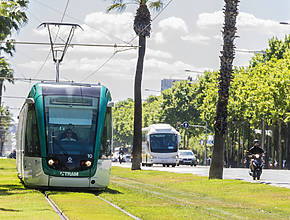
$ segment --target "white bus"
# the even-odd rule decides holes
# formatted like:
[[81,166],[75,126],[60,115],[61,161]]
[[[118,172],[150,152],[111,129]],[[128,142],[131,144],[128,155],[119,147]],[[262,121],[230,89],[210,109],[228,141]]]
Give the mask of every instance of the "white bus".
[[142,148],[142,166],[151,166],[154,164],[161,164],[165,167],[170,165],[174,168],[178,163],[178,150],[181,140],[180,133],[176,131],[173,127],[168,124],[153,124],[148,127],[142,129],[144,133],[143,137]]

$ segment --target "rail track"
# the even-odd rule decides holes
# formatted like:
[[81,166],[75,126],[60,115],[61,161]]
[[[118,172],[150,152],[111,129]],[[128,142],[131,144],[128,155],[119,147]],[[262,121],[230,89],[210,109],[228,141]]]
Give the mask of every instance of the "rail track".
[[40,191],[44,196],[45,198],[51,206],[59,216],[62,220],[69,220],[69,219],[63,212],[56,204],[53,200],[49,198],[48,194],[44,191]]
[[[57,214],[59,215],[60,219],[65,220],[69,220],[69,219],[64,213],[58,206],[49,196],[46,192],[47,191],[40,191],[43,195],[47,201]],[[123,209],[116,205],[96,194],[95,195],[96,197],[106,203],[113,207],[122,212],[130,217],[135,220],[141,220],[141,219],[137,217]]]

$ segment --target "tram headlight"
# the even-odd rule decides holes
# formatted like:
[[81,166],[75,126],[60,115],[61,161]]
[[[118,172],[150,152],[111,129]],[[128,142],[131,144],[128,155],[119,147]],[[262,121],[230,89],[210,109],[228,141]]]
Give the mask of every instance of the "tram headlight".
[[53,166],[55,162],[54,161],[53,159],[49,159],[48,161],[48,165]]
[[89,167],[92,165],[92,162],[88,160],[88,161],[85,162],[85,164],[88,168]]
[[92,166],[92,162],[89,160],[85,161],[81,161],[80,164],[81,166],[90,167]]
[[51,159],[53,158],[49,159],[47,163],[48,163],[49,166],[58,166],[60,163],[61,162],[57,159]]

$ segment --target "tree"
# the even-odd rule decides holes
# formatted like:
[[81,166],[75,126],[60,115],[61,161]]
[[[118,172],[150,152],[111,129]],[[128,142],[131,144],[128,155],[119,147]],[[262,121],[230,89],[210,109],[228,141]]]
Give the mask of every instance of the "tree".
[[142,107],[141,90],[143,69],[145,53],[146,45],[146,37],[150,37],[151,25],[151,15],[148,7],[156,11],[162,8],[163,5],[162,0],[157,0],[153,1],[147,0],[133,0],[135,1],[127,0],[112,0],[112,5],[106,10],[109,11],[115,10],[124,11],[127,5],[134,3],[137,4],[137,10],[134,21],[134,30],[139,38],[139,42],[138,57],[135,77],[134,92],[134,125],[133,148],[133,154],[132,165],[131,169],[134,170],[141,170],[142,137]]
[[[0,4],[0,41],[2,42],[6,40],[11,35],[13,31],[18,31],[22,25],[27,21],[27,17],[24,11],[26,9],[28,2],[27,0],[10,0],[6,1],[1,1]],[[13,78],[13,72],[8,63],[2,57],[0,61],[0,70],[1,72],[0,77],[8,78]],[[0,56],[2,51],[12,56],[15,49],[13,45],[13,40],[4,42],[0,46]],[[0,78],[0,107],[1,105],[3,83],[4,79]],[[8,80],[11,82],[13,80]]]
[[[26,9],[28,2],[27,0],[9,0],[5,1],[0,1],[0,41],[2,42],[6,40],[11,35],[13,31],[18,31],[21,25],[27,21],[27,17],[24,11]],[[2,97],[3,83],[5,78],[9,78],[8,81],[13,82],[14,81],[10,79],[13,77],[13,71],[3,57],[0,56],[0,107],[1,109],[2,101]],[[2,51],[11,56],[12,56],[15,49],[13,43],[13,39],[0,44],[0,54],[1,56]],[[5,134],[5,130],[1,128],[0,133],[1,140],[0,147],[0,156],[2,153],[2,148],[4,141]],[[0,118],[0,128],[3,127],[5,122],[3,118]]]
[[114,147],[118,147],[121,145],[132,144],[133,140],[133,130],[134,110],[134,103],[132,99],[128,99],[128,100],[118,102],[113,109],[113,113],[114,137]]
[[0,118],[1,122],[0,129],[0,155],[2,155],[3,148],[6,136],[7,133],[13,119],[12,119],[9,111],[7,107],[4,108],[0,106]]
[[216,115],[215,108],[218,98],[218,72],[213,72],[205,71],[203,75],[198,78],[198,83],[197,81],[198,88],[196,100],[200,112],[200,116],[203,122],[206,121],[210,129],[214,128],[213,127],[215,116]]
[[229,96],[229,91],[232,74],[232,65],[234,58],[234,48],[235,50],[234,42],[236,31],[236,20],[238,13],[238,6],[239,0],[225,0],[225,6],[224,10],[225,20],[223,30],[223,37],[224,43],[223,47],[222,56],[220,57],[221,63],[219,81],[219,93],[218,101],[216,109],[216,115],[214,129],[215,130],[214,145],[211,163],[209,175],[209,179],[222,179],[223,177],[224,154],[225,136],[227,128],[227,108]]
[[9,78],[7,79],[9,82],[13,82],[13,80],[11,79],[13,76],[13,71],[10,67],[8,63],[6,62],[4,58],[0,58],[0,78],[1,76],[0,81],[0,105],[1,107],[2,99],[2,90],[3,86],[4,78]]
[[171,124],[174,128],[177,124],[177,122],[181,122],[187,121],[191,124],[197,124],[201,123],[200,119],[200,113],[198,109],[198,103],[196,103],[197,89],[197,84],[184,79],[183,81],[179,81],[174,83],[173,87],[162,92],[162,99],[160,117],[160,121],[166,123]]
[[150,126],[152,124],[159,123],[160,121],[161,102],[161,96],[149,96],[146,101],[143,102],[142,113],[142,120],[143,128],[146,127]]
[[267,48],[264,54],[256,54],[250,62],[252,67],[254,67],[260,63],[265,63],[265,59],[266,61],[270,61],[273,58],[279,59],[283,59],[284,58],[287,51],[290,47],[290,35],[286,35],[284,41],[281,40],[276,37],[271,38],[269,41],[269,48]]

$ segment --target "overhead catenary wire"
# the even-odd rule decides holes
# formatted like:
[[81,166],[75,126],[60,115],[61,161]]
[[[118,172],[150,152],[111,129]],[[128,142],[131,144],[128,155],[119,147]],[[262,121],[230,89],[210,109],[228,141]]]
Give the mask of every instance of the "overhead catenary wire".
[[[116,54],[116,50],[103,64],[99,66],[97,70],[93,71],[94,72],[90,74],[89,77],[84,78],[81,82],[87,79],[96,73],[101,70],[101,68],[111,60]],[[157,18],[169,5],[173,0],[170,0],[159,12],[151,21],[150,24],[149,24],[143,28],[140,32],[142,33],[148,26],[152,24],[153,21],[157,19]],[[129,41],[129,45],[130,44],[139,36],[137,35]]]
[[23,99],[27,97],[17,96],[2,96],[2,98],[7,98],[11,99],[9,98],[14,99]]
[[[123,52],[121,50],[120,51],[116,51],[102,64],[94,71],[82,80],[81,81],[81,82],[87,79],[96,73],[100,71],[103,67],[104,66],[119,52]],[[120,46],[121,45],[117,46],[118,47],[129,47],[136,48],[139,46],[134,46],[131,44],[133,40],[137,38],[138,37],[137,35],[128,42],[121,40],[123,42],[130,45],[131,46],[124,46],[126,45]],[[173,0],[170,0],[159,12],[152,20],[151,22],[153,22],[169,5]],[[92,44],[72,44],[69,46],[97,46],[93,44]],[[42,3],[37,0],[35,0],[39,3],[50,9],[58,12],[58,10],[54,9],[47,5]],[[97,45],[99,46],[107,46],[111,47],[111,45]],[[149,26],[145,26],[142,31],[146,29]],[[32,42],[29,43],[29,42],[25,44],[32,44],[34,43]],[[19,42],[17,43],[22,43],[24,44],[26,43],[24,42]],[[70,18],[72,18],[76,20],[79,20],[72,17]],[[47,60],[49,56],[49,55],[48,55],[46,59]],[[70,17],[71,16],[65,15],[68,17]],[[45,65],[42,65],[42,69],[43,67]],[[38,44],[39,43],[35,43],[33,44]],[[114,44],[114,47],[116,47],[116,46]],[[14,42],[16,43],[18,42]],[[42,44],[41,42],[40,44]],[[44,42],[43,44],[45,44]],[[64,15],[63,16],[64,18]]]
[[62,16],[61,20],[61,24],[63,21],[67,10],[70,0],[68,0],[66,4],[65,9]]
[[98,69],[97,69],[91,73],[83,79],[80,81],[82,82],[89,78],[97,72],[105,65],[114,57],[117,52],[116,50],[111,56],[107,59],[106,60],[103,64],[98,67]]
[[[49,58],[52,51],[50,49],[49,52],[45,59],[44,63],[42,64],[40,68],[34,76],[35,77],[41,72],[45,65],[48,59]],[[65,16],[68,6],[70,0],[68,0],[65,7],[63,14],[61,18],[61,21],[62,23]],[[56,40],[58,36],[60,27],[59,29],[58,27],[58,31],[57,33],[54,41],[56,41]]]
[[[110,34],[102,30],[98,30],[95,28],[87,24],[85,24],[89,27],[97,31],[101,32],[106,35],[113,38],[126,44],[130,45],[131,44],[123,40],[122,39]],[[38,0],[34,0],[38,3],[49,9],[58,13],[62,13],[60,11]],[[79,22],[84,22],[81,20],[76,18],[71,16],[70,16],[67,12],[65,16]]]
[[[80,43],[70,43],[69,46],[72,47],[77,46],[94,47],[110,47],[119,48],[117,47],[124,48],[137,48],[140,46],[134,45],[127,45],[109,44],[98,44]],[[31,45],[41,45],[48,46],[52,45],[50,43],[42,42],[37,42],[19,41],[11,41],[10,43],[14,44]],[[55,46],[63,46],[66,44],[62,43],[54,43]],[[1,43],[6,43],[6,41],[2,41]]]
[[[31,81],[43,82],[47,81],[45,82],[55,82],[55,80],[49,79],[32,78],[18,77],[12,78],[6,77],[0,77],[0,80],[11,80],[24,81],[28,81],[32,82]],[[72,81],[63,81],[66,82],[74,82]]]

